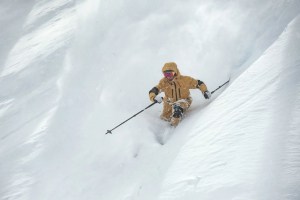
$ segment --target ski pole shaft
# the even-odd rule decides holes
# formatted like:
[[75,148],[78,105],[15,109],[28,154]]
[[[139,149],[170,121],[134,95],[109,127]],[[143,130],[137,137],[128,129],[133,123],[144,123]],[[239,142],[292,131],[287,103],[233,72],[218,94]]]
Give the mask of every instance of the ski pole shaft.
[[229,83],[230,80],[227,81],[223,84],[221,85],[217,88],[210,93],[212,94],[221,88],[226,84]]
[[111,130],[107,130],[106,134],[112,134],[113,129],[114,130],[128,121],[134,117],[138,115],[155,104],[159,102],[156,101],[155,102],[151,104],[142,110],[132,116],[123,122],[118,125],[112,129]]

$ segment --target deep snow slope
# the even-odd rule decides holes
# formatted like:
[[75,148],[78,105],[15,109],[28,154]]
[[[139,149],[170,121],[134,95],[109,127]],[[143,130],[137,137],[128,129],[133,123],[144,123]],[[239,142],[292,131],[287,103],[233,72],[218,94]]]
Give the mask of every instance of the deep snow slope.
[[234,81],[226,91],[199,113],[195,114],[192,122],[185,122],[185,126],[190,126],[189,138],[182,148],[167,174],[164,183],[160,199],[187,199],[192,200],[201,199],[205,200],[212,199],[221,199],[225,200],[238,199],[249,200],[254,199],[258,200],[275,199],[281,200],[286,199],[300,199],[300,107],[300,59],[299,55],[300,49],[300,15],[292,21],[284,32],[279,38],[259,59]]
[[[187,1],[161,0],[145,1],[123,0],[108,1],[92,0],[27,0],[0,0],[0,7],[0,119],[0,199],[11,200],[77,199],[130,200],[179,199],[230,199],[299,199],[299,169],[299,80],[299,24],[300,2],[296,0],[285,1],[281,0]],[[162,105],[156,105],[116,130],[112,135],[103,135],[106,131],[150,104],[147,93],[161,78],[161,66],[168,61],[177,62],[182,74],[193,76],[206,82],[211,91],[231,76],[232,81],[227,90],[221,90],[209,101],[205,101],[197,90],[192,92],[194,102],[184,121],[174,130],[168,130],[168,125],[158,119]],[[156,141],[155,137],[167,132],[170,137],[163,146]]]

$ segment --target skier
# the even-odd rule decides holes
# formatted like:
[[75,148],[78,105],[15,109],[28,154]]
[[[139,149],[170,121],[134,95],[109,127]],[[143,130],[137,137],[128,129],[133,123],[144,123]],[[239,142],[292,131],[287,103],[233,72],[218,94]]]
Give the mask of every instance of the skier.
[[[158,85],[152,88],[149,92],[149,97],[152,102],[156,102],[161,103],[163,100],[163,110],[160,118],[171,123],[172,126],[177,126],[181,120],[184,112],[189,108],[192,102],[192,98],[190,95],[189,89],[200,89],[205,99],[210,99],[211,93],[207,89],[206,85],[201,81],[193,78],[189,76],[185,76],[181,75],[177,67],[176,63],[172,62],[168,62],[163,66],[162,70],[164,77],[160,81]],[[165,94],[164,98],[157,98],[157,96],[160,92],[164,92]]]

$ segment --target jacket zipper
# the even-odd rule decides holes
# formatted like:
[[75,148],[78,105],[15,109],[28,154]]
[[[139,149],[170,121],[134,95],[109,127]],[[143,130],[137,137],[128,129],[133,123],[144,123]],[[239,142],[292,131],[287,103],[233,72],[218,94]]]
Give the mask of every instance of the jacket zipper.
[[179,98],[181,98],[181,92],[180,88],[178,89],[179,93]]
[[175,97],[176,101],[178,100],[177,93],[176,83],[174,82],[175,91],[175,95],[176,99]]

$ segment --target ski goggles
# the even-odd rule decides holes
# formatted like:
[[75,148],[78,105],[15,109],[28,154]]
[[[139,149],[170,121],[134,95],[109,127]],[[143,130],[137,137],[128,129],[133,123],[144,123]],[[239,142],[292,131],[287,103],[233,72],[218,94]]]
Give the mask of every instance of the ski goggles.
[[175,76],[175,72],[171,70],[166,70],[168,71],[164,71],[163,73],[166,78],[173,78]]

